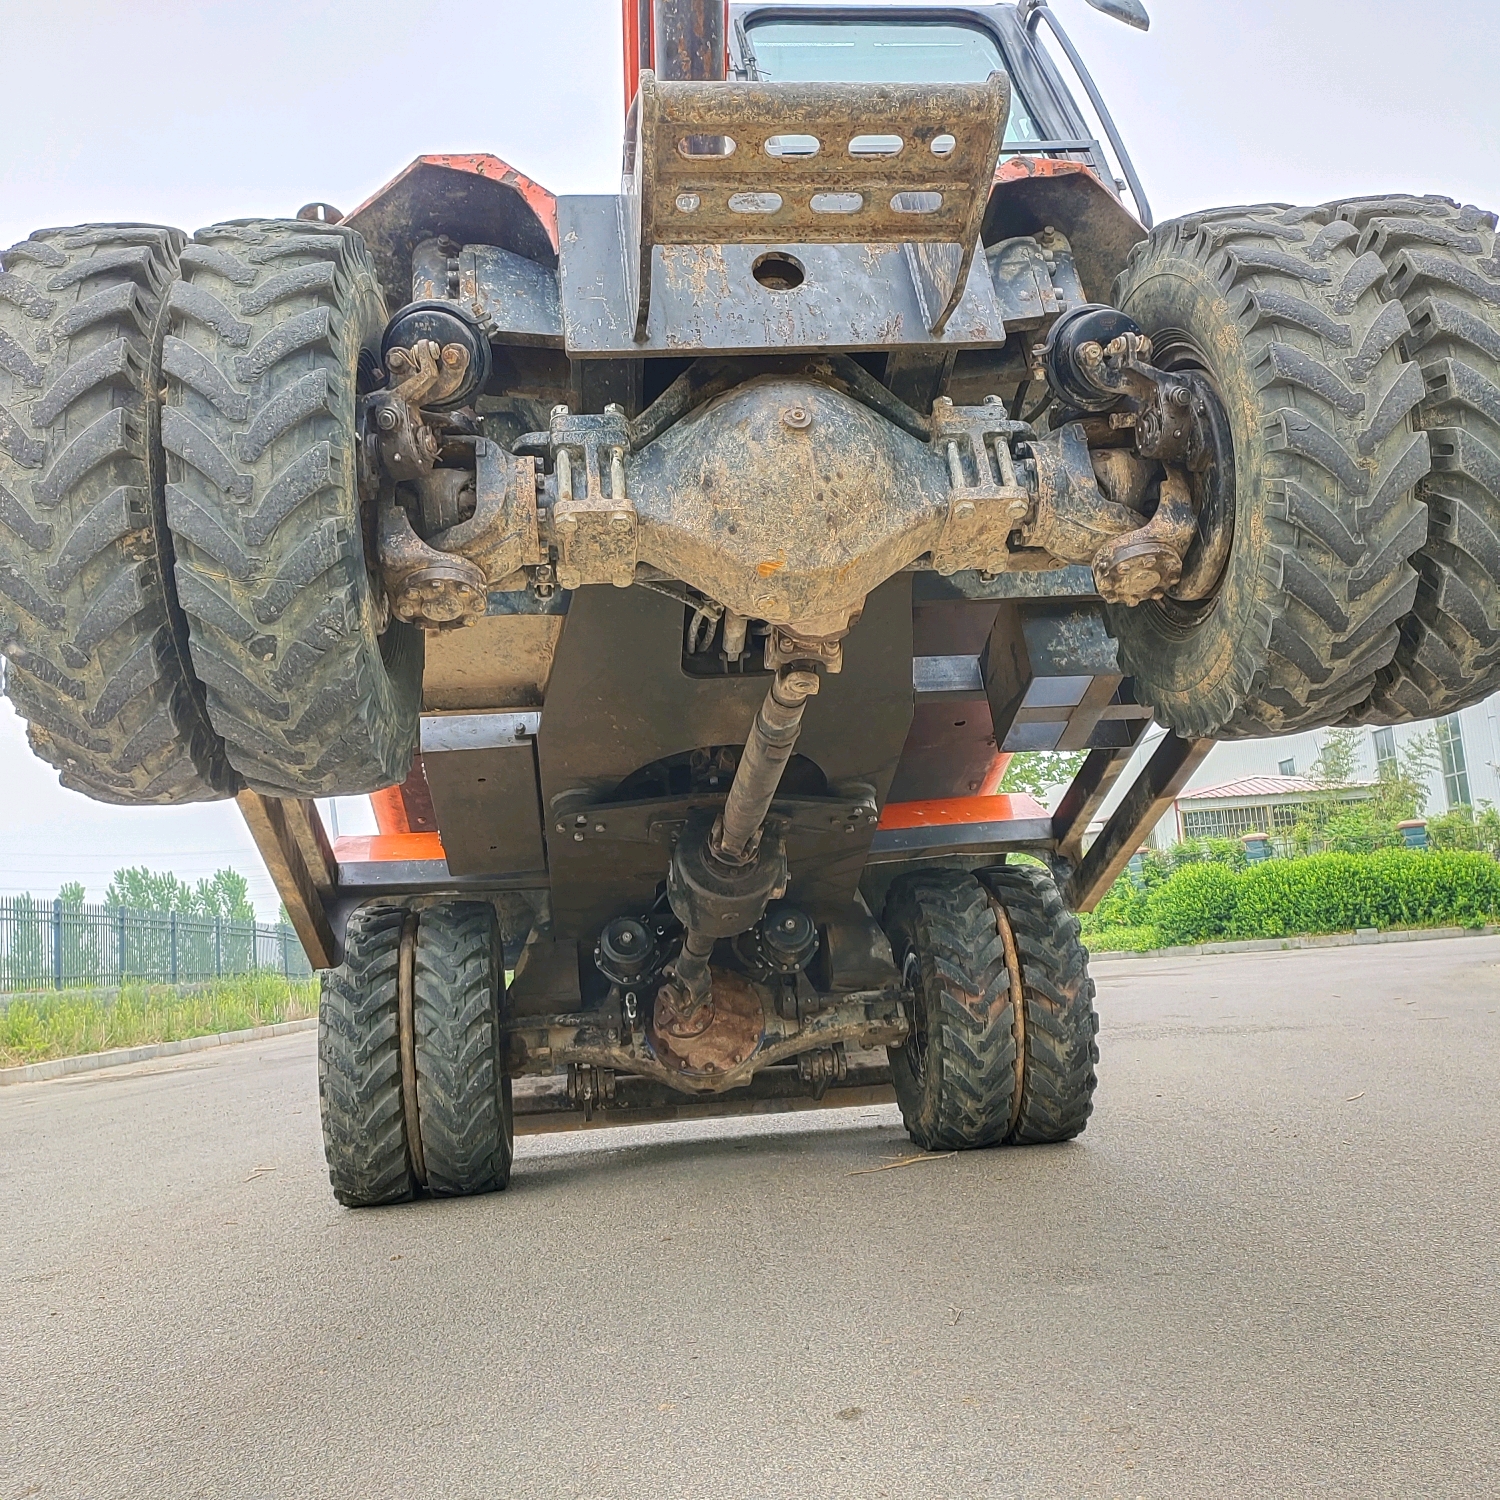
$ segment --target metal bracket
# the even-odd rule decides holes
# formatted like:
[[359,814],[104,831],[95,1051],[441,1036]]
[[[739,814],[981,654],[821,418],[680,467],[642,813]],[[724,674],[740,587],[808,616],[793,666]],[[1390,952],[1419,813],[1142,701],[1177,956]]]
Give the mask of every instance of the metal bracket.
[[[938,335],[958,304],[975,250],[1009,110],[1010,80],[996,72],[983,84],[793,84],[663,81],[646,69],[640,75],[631,171],[621,194],[626,281],[635,315],[635,339],[646,338],[655,246],[781,242],[791,244],[902,243],[928,328]],[[872,143],[899,141],[894,152]]]
[[932,550],[933,568],[944,575],[975,567],[980,558],[995,561],[997,571],[1007,551],[1010,533],[1025,522],[1034,502],[1031,491],[1019,482],[1009,443],[1014,436],[1034,436],[1028,424],[1006,420],[1004,406],[993,396],[981,407],[955,407],[951,399],[942,396],[933,404],[931,444],[947,462],[950,486],[948,514],[941,535]]
[[586,583],[609,582],[623,588],[633,583],[638,553],[638,516],[634,505],[626,493],[625,458],[629,445],[627,422],[620,406],[610,406],[603,415],[573,415],[565,405],[552,411],[548,440],[554,470],[555,492],[552,515],[558,550],[557,579],[562,588],[575,589]]

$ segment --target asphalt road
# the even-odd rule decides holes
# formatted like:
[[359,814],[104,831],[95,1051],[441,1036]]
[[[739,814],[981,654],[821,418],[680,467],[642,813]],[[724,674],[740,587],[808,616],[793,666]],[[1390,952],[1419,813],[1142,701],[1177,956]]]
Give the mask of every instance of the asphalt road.
[[706,1500],[710,1497],[1481,1496],[1500,1494],[1500,1140],[1500,938],[1272,955],[1098,963],[1103,1077],[1091,1128],[1069,1147],[977,1153],[868,1173],[909,1153],[894,1107],[523,1140],[513,1189],[496,1197],[352,1213],[333,1204],[320,1155],[313,1036],[307,1034],[0,1092],[0,1497],[563,1497]]

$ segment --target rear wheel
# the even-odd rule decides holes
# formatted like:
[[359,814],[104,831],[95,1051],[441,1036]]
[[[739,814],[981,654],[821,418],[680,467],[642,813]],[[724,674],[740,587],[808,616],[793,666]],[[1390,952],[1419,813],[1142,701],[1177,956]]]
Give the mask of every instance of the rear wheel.
[[1394,660],[1377,677],[1371,699],[1354,714],[1362,722],[1389,723],[1439,716],[1472,704],[1500,689],[1500,263],[1494,214],[1444,198],[1392,196],[1336,204],[1338,216],[1359,230],[1358,251],[1379,257],[1386,270],[1386,324],[1421,370],[1424,391],[1416,415],[1432,446],[1433,468],[1417,489],[1428,510],[1428,539],[1415,560],[1420,578],[1412,610],[1403,623]]
[[423,650],[420,630],[389,618],[366,564],[367,531],[357,484],[356,398],[362,359],[374,360],[385,323],[384,305],[363,239],[350,230],[304,221],[256,221],[201,230],[182,255],[183,277],[170,294],[164,356],[167,397],[161,432],[167,456],[166,511],[176,549],[176,575],[197,674],[207,686],[207,709],[235,767],[251,787],[276,796],[354,794],[398,783],[409,773],[416,742]]
[[513,1150],[511,1084],[503,1069],[501,1022],[504,992],[500,931],[490,903],[442,901],[416,910],[390,902],[360,907],[348,920],[344,963],[323,975],[319,1036],[319,1075],[325,1150],[335,1197],[347,1206],[364,1207],[405,1201],[423,1189],[437,1196],[469,1195],[502,1189],[508,1184]]
[[416,936],[413,984],[415,1078],[425,1185],[436,1195],[468,1195],[504,1189],[508,1184],[513,1150],[512,1082],[504,1072],[500,1026],[504,993],[502,941],[494,906],[484,902],[446,901],[422,909]]
[[1429,467],[1427,435],[1414,429],[1412,414],[1424,394],[1420,370],[1401,353],[1392,310],[1379,293],[1385,270],[1377,257],[1358,250],[1359,231],[1330,210],[1271,205],[1210,211],[1161,225],[1136,248],[1115,287],[1115,302],[1153,338],[1155,364],[1202,374],[1223,406],[1233,438],[1233,538],[1221,576],[1199,596],[1109,609],[1122,664],[1161,721],[1184,735],[1263,736],[1329,725],[1369,697],[1376,674],[1390,664],[1418,583],[1410,559],[1425,539],[1426,513],[1413,490]]
[[416,1189],[403,1093],[400,989],[403,982],[403,938],[409,948],[411,915],[403,905],[378,903],[359,908],[348,918],[343,965],[323,973],[319,1017],[319,1089],[326,1160],[337,1201],[354,1208],[407,1201]]
[[1008,865],[983,871],[979,878],[998,902],[1014,948],[1021,993],[1021,1095],[1007,1143],[1022,1145],[1068,1141],[1085,1129],[1096,1085],[1098,1019],[1093,1004],[1095,992],[1077,917],[1068,911],[1050,873],[1034,865]]
[[887,897],[885,927],[912,1000],[912,1031],[904,1045],[889,1050],[893,1082],[907,1132],[916,1144],[928,1150],[966,1149],[1000,1144],[1013,1126],[1018,1083],[1017,1042],[1010,976],[1004,943],[989,896],[972,874],[937,870],[918,873],[900,880]]
[[184,239],[179,231],[148,225],[93,225],[39,232],[0,255],[0,650],[8,660],[7,686],[37,754],[60,770],[62,784],[102,801],[126,804],[185,803],[230,796],[239,784],[205,710],[203,691],[189,665],[187,628],[172,591],[170,546],[162,513],[162,464],[158,440],[159,318]]

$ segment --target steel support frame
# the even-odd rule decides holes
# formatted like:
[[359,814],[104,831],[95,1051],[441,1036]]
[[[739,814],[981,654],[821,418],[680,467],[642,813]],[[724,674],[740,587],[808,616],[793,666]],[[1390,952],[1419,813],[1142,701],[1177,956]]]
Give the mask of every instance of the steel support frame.
[[247,789],[237,795],[236,801],[313,969],[334,967],[340,946],[336,942],[327,906],[338,884],[338,865],[317,808],[312,799],[276,799]]
[[[1093,751],[1065,795],[1054,821],[1064,902],[1072,911],[1090,912],[1117,879],[1147,833],[1164,814],[1215,743],[1211,738],[1184,738],[1169,730],[1160,741],[1090,848],[1073,865],[1066,851],[1081,849],[1081,839],[1092,809],[1100,805],[1131,751]],[[1119,758],[1119,768],[1106,758]]]
[[[1216,742],[1207,738],[1183,738],[1170,731],[1163,736],[1087,852],[1082,849],[1086,829],[1128,765],[1136,745],[1091,750],[1047,825],[1033,818],[981,824],[959,822],[922,827],[917,834],[878,835],[866,858],[867,864],[921,864],[954,856],[1026,850],[1049,858],[1070,910],[1091,912]],[[334,967],[342,956],[341,928],[352,904],[379,896],[399,897],[446,890],[486,891],[516,888],[517,878],[452,878],[443,861],[397,861],[375,881],[366,866],[340,866],[315,803],[310,799],[277,799],[246,790],[236,800],[313,969]],[[589,1045],[587,1061],[603,1066],[622,1066],[622,1055],[604,1059]],[[548,883],[543,871],[524,877],[527,889]]]

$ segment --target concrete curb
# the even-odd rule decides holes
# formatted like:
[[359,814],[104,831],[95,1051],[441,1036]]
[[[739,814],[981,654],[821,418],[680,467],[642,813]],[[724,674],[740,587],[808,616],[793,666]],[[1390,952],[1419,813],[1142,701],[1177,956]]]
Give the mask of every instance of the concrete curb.
[[1090,951],[1090,964],[1119,959],[1141,959],[1255,953],[1303,949],[1334,948],[1348,946],[1490,936],[1500,933],[1500,926],[1488,925],[1477,929],[1453,927],[1382,932],[1377,929],[1360,929],[1354,933],[1344,933],[1173,946],[1139,952],[1122,950]]
[[37,1063],[0,1069],[0,1086],[44,1081],[55,1078],[193,1052],[217,1046],[255,1041],[313,1029],[317,1024],[316,1016],[228,1033],[204,1035],[168,1042],[49,1060]]

